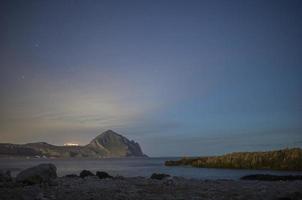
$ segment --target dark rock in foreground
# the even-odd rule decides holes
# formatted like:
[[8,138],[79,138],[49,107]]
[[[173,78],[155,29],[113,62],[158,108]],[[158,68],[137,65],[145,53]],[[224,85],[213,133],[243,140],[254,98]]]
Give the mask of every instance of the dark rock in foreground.
[[26,169],[27,170],[21,171],[18,175],[17,174],[16,181],[24,184],[29,185],[44,183],[50,183],[52,180],[57,178],[56,167],[55,165],[51,164],[40,164],[40,165]]
[[11,172],[7,170],[0,170],[0,182],[11,182],[12,181]]
[[295,175],[297,176],[292,175],[282,176],[275,175],[263,174],[253,174],[255,175],[250,175],[244,176],[239,179],[244,180],[252,180],[269,181],[289,181],[302,180],[302,176],[300,175]]
[[114,178],[106,172],[100,171],[102,172],[98,171],[97,170],[96,175],[99,179]]
[[150,178],[153,179],[162,180],[169,177],[171,176],[167,174],[157,173],[153,173]]
[[80,172],[80,177],[83,178],[84,178],[88,176],[95,176],[93,173],[88,170],[84,170]]

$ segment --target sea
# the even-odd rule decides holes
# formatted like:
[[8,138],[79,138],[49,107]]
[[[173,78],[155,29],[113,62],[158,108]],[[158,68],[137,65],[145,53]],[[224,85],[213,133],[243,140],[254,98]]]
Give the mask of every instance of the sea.
[[231,179],[236,180],[243,176],[253,174],[263,174],[286,175],[302,175],[302,171],[286,171],[264,170],[229,169],[201,168],[195,168],[188,166],[165,166],[164,163],[167,160],[175,160],[180,159],[175,157],[171,158],[109,158],[97,160],[93,159],[45,159],[41,158],[33,159],[8,159],[0,158],[0,170],[10,170],[13,176],[15,176],[22,170],[43,163],[53,163],[57,168],[57,172],[58,176],[63,176],[69,174],[79,174],[83,169],[89,170],[95,173],[97,171],[104,171],[114,176],[135,177],[139,176],[148,177],[152,175],[152,173],[163,173],[180,177],[198,179]]

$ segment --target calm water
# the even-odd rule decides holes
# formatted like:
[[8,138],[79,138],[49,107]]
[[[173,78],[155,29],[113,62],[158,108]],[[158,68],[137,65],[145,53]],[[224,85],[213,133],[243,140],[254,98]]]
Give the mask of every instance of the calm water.
[[105,171],[113,175],[120,175],[128,177],[139,176],[149,177],[153,172],[162,173],[166,173],[175,176],[180,176],[188,178],[209,179],[237,179],[245,175],[259,173],[265,173],[281,175],[292,174],[298,174],[302,175],[302,172],[273,171],[267,170],[243,170],[221,169],[208,169],[202,168],[180,167],[168,167],[164,166],[164,161],[172,159],[172,158],[127,158],[122,159],[114,159],[92,160],[58,160],[36,159],[29,160],[11,159],[0,159],[0,169],[10,169],[15,176],[20,170],[42,163],[54,163],[57,167],[57,172],[59,176],[74,173],[78,174],[81,170],[86,169],[93,171]]

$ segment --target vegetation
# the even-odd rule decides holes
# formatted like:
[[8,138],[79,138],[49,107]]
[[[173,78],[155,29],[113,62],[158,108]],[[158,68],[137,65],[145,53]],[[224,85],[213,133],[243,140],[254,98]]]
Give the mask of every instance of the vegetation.
[[189,165],[194,167],[209,168],[224,168],[247,169],[262,169],[285,170],[302,170],[302,149],[298,148],[294,148],[290,149],[286,149],[274,151],[262,152],[242,152],[226,154],[221,156],[202,157],[194,158],[183,158],[179,160],[175,161],[166,161],[165,164],[166,166],[170,166]]

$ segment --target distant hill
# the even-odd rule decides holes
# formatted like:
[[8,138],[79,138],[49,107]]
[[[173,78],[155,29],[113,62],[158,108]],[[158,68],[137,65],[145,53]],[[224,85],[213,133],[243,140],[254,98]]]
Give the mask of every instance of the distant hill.
[[174,161],[170,160],[165,162],[165,166],[170,166],[189,165],[194,167],[209,168],[224,168],[247,169],[262,169],[285,170],[302,170],[302,149],[298,148],[294,148],[290,149],[286,149],[273,151],[261,152],[242,152],[226,154],[221,156],[200,157],[196,158],[183,158],[179,160]]
[[139,144],[135,141],[131,141],[125,137],[111,130],[107,130],[101,134],[91,141],[88,145],[82,146],[57,146],[49,144],[44,142],[23,144],[16,144],[0,143],[0,156],[5,157],[43,157],[66,158],[97,158],[120,157],[143,157],[145,156],[142,151]]

